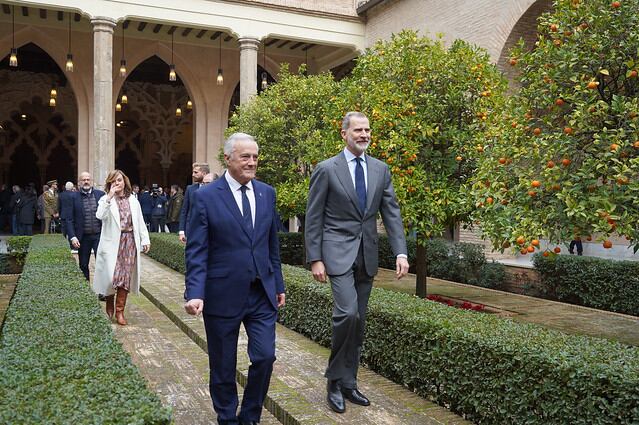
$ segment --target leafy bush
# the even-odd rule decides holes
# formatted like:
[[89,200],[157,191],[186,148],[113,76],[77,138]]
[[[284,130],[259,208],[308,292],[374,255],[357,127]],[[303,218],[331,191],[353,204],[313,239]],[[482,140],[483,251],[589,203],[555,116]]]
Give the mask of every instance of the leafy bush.
[[[485,424],[604,424],[637,423],[639,419],[639,349],[608,341],[566,334],[485,314],[454,309],[407,295],[374,288],[370,300],[363,360],[375,371],[445,406],[475,422]],[[307,271],[284,265],[283,270],[287,287],[287,303],[280,313],[280,320],[285,326],[301,333],[326,346],[330,346],[332,303],[330,285],[315,283]]]
[[305,249],[302,238],[302,233],[293,232],[285,233],[287,232],[282,232],[277,235],[279,236],[281,261],[286,264],[295,265],[304,265],[304,251]]
[[7,250],[11,255],[15,257],[17,263],[20,265],[24,264],[24,261],[28,252],[32,237],[30,236],[13,236],[7,239]]
[[109,322],[101,312],[96,296],[90,290],[76,263],[71,257],[67,243],[58,236],[35,236],[33,240],[23,271],[8,309],[0,340],[0,423],[13,424],[76,423],[147,424],[169,424],[171,420],[170,410],[162,406],[157,396],[149,391],[144,380],[128,355],[114,338]]
[[639,263],[634,261],[619,261],[589,257],[557,255],[546,258],[540,255],[535,255],[533,263],[540,276],[540,283],[545,296],[562,301],[596,308],[639,316]]

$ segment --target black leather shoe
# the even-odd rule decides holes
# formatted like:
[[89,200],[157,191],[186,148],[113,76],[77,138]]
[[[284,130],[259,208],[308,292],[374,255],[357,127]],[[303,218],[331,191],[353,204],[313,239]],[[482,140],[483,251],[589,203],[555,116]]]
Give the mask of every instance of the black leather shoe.
[[358,389],[354,389],[342,388],[341,391],[344,397],[351,402],[358,405],[365,406],[369,406],[370,402]]
[[331,381],[329,380],[327,384],[327,401],[330,408],[334,411],[338,413],[345,413],[345,404],[344,399],[342,395],[338,381]]

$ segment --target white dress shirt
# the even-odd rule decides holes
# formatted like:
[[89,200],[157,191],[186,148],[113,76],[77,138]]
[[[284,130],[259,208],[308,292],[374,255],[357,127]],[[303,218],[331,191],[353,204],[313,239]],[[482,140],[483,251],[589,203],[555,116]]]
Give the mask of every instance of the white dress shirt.
[[[359,158],[354,155],[351,151],[344,147],[344,152],[345,156],[349,169],[354,188],[356,187],[355,178],[355,172],[357,164],[356,158]],[[364,172],[364,178],[366,190],[368,187],[368,181],[367,176],[368,174],[367,169],[366,156],[367,155],[363,154],[358,157],[362,159],[362,165]]]
[[[224,175],[233,195],[240,212],[243,216],[242,199],[242,194],[241,187],[242,185],[233,178],[227,170]],[[255,195],[251,180],[245,186],[247,187],[246,194],[250,205],[253,227],[255,227],[256,207],[255,199]]]

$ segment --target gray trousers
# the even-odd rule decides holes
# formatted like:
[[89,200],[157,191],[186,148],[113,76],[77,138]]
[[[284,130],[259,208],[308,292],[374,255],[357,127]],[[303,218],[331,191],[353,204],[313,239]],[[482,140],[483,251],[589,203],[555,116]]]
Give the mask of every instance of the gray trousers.
[[335,380],[340,382],[343,388],[357,389],[357,374],[363,342],[365,327],[367,306],[372,287],[373,277],[366,274],[361,246],[359,253],[351,269],[346,274],[329,276],[331,284],[333,298],[332,333],[332,342],[331,353],[325,376],[328,380]]

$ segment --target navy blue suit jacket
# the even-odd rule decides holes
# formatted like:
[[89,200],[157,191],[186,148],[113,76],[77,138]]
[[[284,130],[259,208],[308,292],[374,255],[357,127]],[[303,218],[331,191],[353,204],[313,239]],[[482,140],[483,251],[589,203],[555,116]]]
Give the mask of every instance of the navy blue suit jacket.
[[[81,240],[84,233],[84,210],[80,191],[71,193],[70,201],[71,205],[67,217],[63,217],[66,221],[67,225],[66,229],[69,242],[74,236]],[[91,195],[96,199],[96,208],[100,198],[105,195],[105,192],[97,189],[93,189]]]
[[251,284],[256,275],[260,277],[266,293],[274,309],[277,310],[277,294],[284,293],[284,283],[282,277],[277,230],[278,226],[278,216],[275,205],[275,190],[270,186],[255,180],[252,181],[255,197],[256,215],[252,238],[242,222],[242,215],[225,178],[220,178],[195,192],[194,201],[188,226],[186,252],[186,299],[204,299],[204,313],[225,317],[237,316],[245,305]]
[[179,231],[185,231],[188,225],[190,218],[191,209],[194,203],[194,193],[199,189],[199,185],[193,184],[187,186],[184,194],[184,198],[182,206],[180,213],[179,222]]
[[60,215],[60,219],[63,220],[67,218],[71,214],[72,210],[72,197],[75,192],[65,190],[60,192],[58,198],[58,210]]

